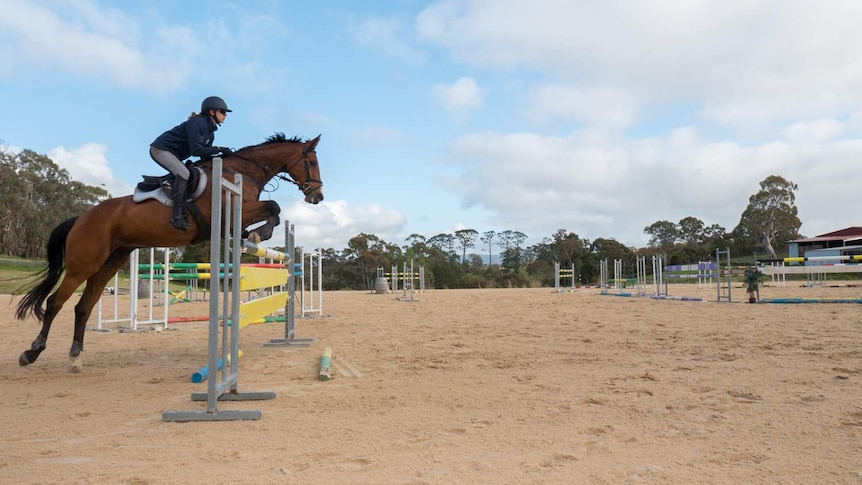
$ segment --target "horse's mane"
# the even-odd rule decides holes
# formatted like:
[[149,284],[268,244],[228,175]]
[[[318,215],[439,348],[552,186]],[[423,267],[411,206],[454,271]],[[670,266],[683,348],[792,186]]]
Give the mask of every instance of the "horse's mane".
[[305,143],[300,137],[296,136],[291,138],[287,138],[284,134],[285,133],[277,132],[276,133],[266,138],[265,142],[255,145],[251,145],[243,147],[236,151],[246,150],[266,145],[280,143]]
[[275,134],[268,137],[263,144],[278,143],[304,143],[299,137],[295,136],[289,139],[281,132],[276,132]]

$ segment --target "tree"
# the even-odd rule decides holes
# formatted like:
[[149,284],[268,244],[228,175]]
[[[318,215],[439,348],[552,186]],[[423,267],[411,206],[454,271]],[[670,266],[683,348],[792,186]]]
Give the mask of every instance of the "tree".
[[498,246],[503,249],[502,258],[502,267],[509,273],[516,273],[520,267],[521,263],[521,246],[528,236],[518,231],[506,230],[498,234],[499,239]]
[[518,231],[506,230],[498,233],[498,247],[504,250],[509,250],[512,246],[519,247],[525,241],[527,237],[525,234]]
[[421,261],[427,253],[426,248],[427,248],[425,236],[417,233],[413,233],[404,240],[408,243],[405,253],[408,259],[419,258]]
[[579,265],[588,250],[588,242],[581,240],[577,234],[569,232],[564,229],[558,229],[553,236],[553,240],[550,244],[551,251],[554,256],[556,261],[561,263],[564,266],[572,264]]
[[400,248],[396,245],[388,243],[384,241],[375,235],[370,235],[362,233],[350,239],[346,253],[350,259],[354,260],[357,264],[359,273],[362,279],[363,289],[370,289],[372,286],[371,279],[372,271],[376,271],[377,267],[389,268],[400,255]]
[[726,229],[722,226],[718,224],[712,224],[704,229],[703,233],[705,238],[706,242],[713,246],[719,245],[718,243],[726,242],[725,241],[727,237],[727,233]]
[[678,228],[679,237],[683,243],[694,246],[698,244],[704,240],[704,223],[698,218],[689,216],[680,220],[677,226]]
[[487,231],[482,234],[480,241],[487,245],[489,257],[488,263],[489,267],[492,263],[492,247],[493,241],[496,235],[496,231]]
[[0,252],[31,258],[44,257],[46,241],[51,230],[58,224],[71,217],[79,215],[109,196],[108,192],[99,187],[89,186],[71,179],[67,171],[61,168],[48,157],[26,149],[15,155],[0,150],[0,181],[4,190],[0,196],[0,223],[3,229],[3,235],[0,239]]
[[777,175],[770,175],[760,183],[760,190],[749,198],[749,204],[741,216],[740,221],[734,231],[734,235],[755,248],[761,250],[767,254],[769,258],[778,258],[774,246],[786,244],[789,240],[799,238],[799,230],[802,224],[798,217],[798,210],[795,204],[795,193],[798,189],[797,185]]
[[445,250],[450,253],[454,252],[454,242],[455,238],[452,234],[441,233],[427,240],[428,245],[442,250]]
[[466,253],[466,249],[475,247],[475,241],[478,235],[478,231],[471,229],[463,229],[455,232],[455,238],[458,240],[462,250],[462,256],[461,260],[463,265],[467,266]]
[[680,238],[680,232],[679,227],[675,224],[665,220],[654,222],[654,223],[644,229],[644,233],[650,236],[649,245],[653,247],[666,248],[672,247]]
[[600,261],[605,260],[609,261],[618,260],[622,260],[623,275],[632,275],[636,274],[636,255],[632,249],[613,239],[599,238],[593,242],[591,249],[591,254],[595,261],[595,266],[599,266]]

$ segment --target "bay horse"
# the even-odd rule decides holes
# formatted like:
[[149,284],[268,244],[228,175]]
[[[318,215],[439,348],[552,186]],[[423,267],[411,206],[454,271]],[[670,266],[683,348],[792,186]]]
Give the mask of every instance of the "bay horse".
[[[41,279],[28,285],[29,290],[17,306],[16,317],[23,321],[31,312],[42,324],[41,330],[29,349],[18,358],[21,366],[32,364],[45,349],[50,328],[57,314],[81,284],[86,282],[82,295],[75,308],[73,340],[69,354],[71,372],[81,372],[80,360],[87,320],[110,278],[129,261],[131,252],[138,248],[161,247],[178,247],[209,239],[209,224],[213,215],[211,205],[211,183],[196,200],[197,210],[190,229],[184,232],[169,225],[171,208],[154,199],[135,203],[130,196],[107,199],[81,215],[61,223],[50,234],[47,244],[48,266],[40,274]],[[260,222],[266,223],[254,229],[262,241],[271,237],[273,228],[280,223],[280,208],[275,201],[258,199],[264,187],[275,177],[295,184],[302,192],[307,203],[316,204],[323,200],[322,183],[315,149],[321,136],[304,142],[297,138],[288,139],[280,132],[260,144],[245,147],[223,158],[223,173],[229,179],[236,173],[242,174],[242,221],[244,229]],[[212,181],[212,160],[195,163]],[[59,281],[59,287],[51,293]]]

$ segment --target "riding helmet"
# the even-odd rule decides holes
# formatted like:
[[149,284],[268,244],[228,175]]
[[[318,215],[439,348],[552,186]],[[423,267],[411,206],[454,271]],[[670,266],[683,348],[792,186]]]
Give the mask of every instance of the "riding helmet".
[[215,96],[210,96],[203,100],[201,107],[201,113],[205,113],[211,109],[222,110],[229,112],[231,112],[226,103],[221,97]]

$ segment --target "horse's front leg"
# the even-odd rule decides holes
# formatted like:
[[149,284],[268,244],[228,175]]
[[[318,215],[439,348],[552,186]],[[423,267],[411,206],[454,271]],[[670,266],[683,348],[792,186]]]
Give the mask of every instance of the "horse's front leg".
[[249,231],[243,231],[242,237],[257,243],[258,242],[272,238],[273,229],[280,224],[280,206],[275,202],[270,200],[268,201],[261,201],[243,202],[243,226],[247,227],[259,222],[264,222],[264,224]]

